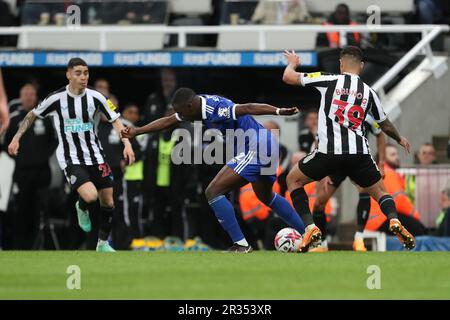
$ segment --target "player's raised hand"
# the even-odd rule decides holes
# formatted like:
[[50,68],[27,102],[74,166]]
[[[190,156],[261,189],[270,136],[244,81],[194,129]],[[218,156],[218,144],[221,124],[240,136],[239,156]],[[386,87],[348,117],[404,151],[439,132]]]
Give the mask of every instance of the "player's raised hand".
[[278,112],[279,115],[287,116],[294,115],[298,113],[299,113],[299,109],[297,107],[294,107],[290,108],[280,108]]
[[136,135],[136,129],[134,128],[128,127],[122,130],[121,131],[121,138],[126,138],[130,139],[135,137]]
[[405,137],[401,137],[399,143],[398,141],[399,145],[400,145],[404,148],[406,153],[409,154],[410,152],[410,146],[409,142]]
[[288,64],[289,64],[295,67],[296,68],[299,64],[300,66],[300,57],[296,54],[294,50],[290,51],[286,50],[284,52],[284,56],[286,57]]
[[12,139],[12,140],[8,147],[8,151],[9,155],[13,156],[17,156],[19,148],[19,140],[17,139]]

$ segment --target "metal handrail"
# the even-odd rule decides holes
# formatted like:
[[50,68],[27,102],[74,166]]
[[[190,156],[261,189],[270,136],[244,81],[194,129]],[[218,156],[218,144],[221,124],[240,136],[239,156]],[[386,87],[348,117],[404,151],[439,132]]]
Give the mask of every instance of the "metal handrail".
[[410,50],[385,74],[372,86],[384,98],[384,87],[402,71],[422,50],[432,62],[433,56],[430,45],[431,41],[435,38],[442,32],[448,32],[450,29],[449,25],[325,25],[305,24],[303,25],[289,25],[285,26],[271,25],[242,25],[198,26],[136,25],[128,26],[107,25],[95,26],[32,26],[10,27],[0,27],[0,34],[22,34],[24,37],[23,41],[26,48],[27,43],[27,37],[30,32],[58,32],[70,34],[71,32],[92,33],[99,33],[102,51],[106,46],[106,33],[141,32],[172,34],[178,34],[178,48],[186,48],[188,34],[219,34],[223,32],[255,32],[259,42],[259,49],[263,52],[266,48],[266,32],[314,32],[318,33],[335,32],[388,33],[422,33],[422,39]]

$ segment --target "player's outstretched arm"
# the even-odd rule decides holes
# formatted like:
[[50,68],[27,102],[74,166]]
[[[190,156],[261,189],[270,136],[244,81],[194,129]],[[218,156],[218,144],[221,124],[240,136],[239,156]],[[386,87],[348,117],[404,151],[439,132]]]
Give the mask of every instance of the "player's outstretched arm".
[[122,137],[127,138],[132,138],[138,135],[149,133],[158,132],[171,127],[175,125],[178,121],[176,117],[176,114],[172,114],[172,115],[161,118],[151,122],[146,125],[142,127],[133,128],[129,127],[121,131]]
[[287,116],[297,114],[299,111],[297,107],[287,108],[278,108],[271,105],[266,104],[252,103],[248,103],[244,104],[237,104],[235,107],[235,113],[236,117],[247,115],[282,115]]
[[300,64],[300,60],[299,56],[295,53],[295,51],[290,52],[286,50],[283,55],[286,57],[288,63],[284,71],[283,76],[283,81],[288,84],[293,85],[300,85],[300,79],[301,73],[297,72],[296,69]]
[[35,112],[34,114],[33,110],[27,114],[21,123],[18,130],[12,139],[12,140],[8,147],[8,152],[11,156],[15,156],[18,154],[19,146],[19,142],[21,138],[23,135],[33,123],[35,121],[36,117]]
[[[127,162],[128,165],[134,164],[135,160],[135,155],[131,144],[128,138],[124,137],[121,137],[122,142],[124,146],[123,154],[124,158]],[[121,136],[122,135],[122,131],[125,130],[125,127],[119,118],[116,119],[116,120],[112,122],[112,124],[118,135]]]
[[410,153],[410,146],[409,142],[406,138],[401,136],[396,128],[388,118],[386,118],[383,122],[379,123],[381,130],[403,147],[407,153]]

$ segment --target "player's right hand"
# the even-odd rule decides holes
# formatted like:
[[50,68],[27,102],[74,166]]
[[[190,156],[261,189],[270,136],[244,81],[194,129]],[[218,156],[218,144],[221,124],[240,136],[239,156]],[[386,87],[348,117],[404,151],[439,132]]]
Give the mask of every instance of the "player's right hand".
[[128,127],[122,130],[121,131],[121,136],[122,138],[126,138],[130,139],[135,137],[136,135],[136,129],[134,128]]
[[409,142],[405,137],[401,137],[399,143],[398,141],[399,145],[400,145],[404,148],[408,155],[410,152],[410,146]]
[[300,66],[300,57],[296,54],[294,50],[290,51],[286,50],[284,52],[284,56],[285,56],[288,62],[288,64],[292,65],[296,68],[299,64]]
[[9,145],[8,147],[8,151],[9,155],[13,156],[17,156],[19,148],[19,140],[15,139],[13,139]]
[[299,109],[297,107],[294,107],[290,108],[280,108],[279,111],[279,115],[286,116],[294,115],[295,114],[299,113]]

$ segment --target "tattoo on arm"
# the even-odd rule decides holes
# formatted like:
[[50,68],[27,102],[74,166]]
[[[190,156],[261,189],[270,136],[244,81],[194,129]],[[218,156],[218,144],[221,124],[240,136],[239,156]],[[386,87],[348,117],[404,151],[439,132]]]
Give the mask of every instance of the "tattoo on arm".
[[21,123],[17,132],[14,137],[16,139],[20,139],[27,130],[33,123],[36,118],[36,115],[32,112],[34,111],[30,111],[25,117]]
[[399,142],[401,138],[399,133],[397,129],[395,127],[390,121],[391,120],[387,119],[386,120],[380,123],[380,127],[384,133],[385,133],[390,137],[396,141]]

